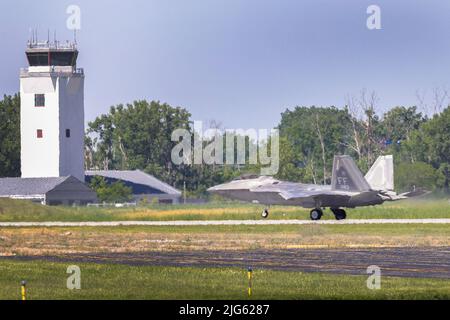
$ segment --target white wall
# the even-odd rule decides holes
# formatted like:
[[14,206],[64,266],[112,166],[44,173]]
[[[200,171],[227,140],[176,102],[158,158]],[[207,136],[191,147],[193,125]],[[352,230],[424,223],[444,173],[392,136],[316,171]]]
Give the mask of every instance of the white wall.
[[[58,94],[56,86],[56,78],[52,79],[49,75],[40,77],[33,77],[21,78],[21,163],[22,177],[26,178],[39,177],[59,177],[59,121]],[[45,108],[35,108],[35,93],[45,94]],[[38,139],[36,133],[37,129],[43,129],[43,139]]]
[[[59,86],[60,112],[59,116],[60,134],[60,159],[59,164],[60,176],[66,176],[71,175],[84,182],[84,95],[83,91],[84,85],[84,77],[79,76],[63,77],[59,78]],[[66,137],[66,129],[70,129],[71,133],[70,139]]]
[[[55,75],[56,74],[32,72],[21,76],[20,92],[21,96],[21,169],[23,178],[36,177],[55,177],[73,175],[81,181],[84,181],[84,87],[84,75],[67,73]],[[45,108],[39,108],[35,107],[34,94],[45,94]],[[36,133],[37,129],[43,129],[43,138],[38,139]],[[71,129],[71,138],[66,138],[66,129]]]

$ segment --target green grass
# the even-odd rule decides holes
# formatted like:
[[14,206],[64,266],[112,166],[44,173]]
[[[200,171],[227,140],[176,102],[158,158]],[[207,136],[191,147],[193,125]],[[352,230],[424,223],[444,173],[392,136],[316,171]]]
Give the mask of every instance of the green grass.
[[[49,207],[18,200],[0,199],[0,222],[14,222],[25,221],[29,222],[50,221],[112,221],[141,220],[145,221],[156,220],[226,220],[249,219],[260,219],[261,205],[234,203],[213,203],[202,205],[159,205],[143,207],[127,208],[59,207]],[[409,200],[393,203],[388,203],[379,206],[351,209],[347,211],[349,219],[404,218],[450,218],[450,202],[446,200]],[[297,207],[275,206],[270,209],[270,219],[309,219],[309,210]],[[323,219],[335,219],[330,211],[326,210]]]
[[[20,280],[27,280],[28,298],[33,300],[42,299],[246,299],[247,279],[246,270],[235,268],[211,268],[145,267],[105,264],[78,264],[81,269],[81,290],[67,290],[66,285],[67,276],[66,271],[69,264],[39,261],[27,262],[1,259],[0,264],[0,299],[20,299]],[[382,277],[381,290],[368,290],[366,284],[367,276],[336,275],[326,274],[255,270],[254,275],[252,299],[450,299],[450,280]]]
[[[450,226],[443,224],[362,224],[360,225],[257,225],[253,226],[249,225],[187,226],[128,226],[106,227],[52,227],[51,230],[63,233],[77,230],[88,233],[93,232],[98,234],[105,233],[125,233],[129,234],[136,233],[190,233],[194,234],[209,233],[231,233],[254,234],[272,234],[276,233],[291,234],[297,234],[306,236],[317,235],[315,236],[336,235],[351,235],[356,236],[360,235],[393,236],[409,235],[420,236],[445,236],[450,237]],[[31,230],[35,229],[39,230],[43,228],[39,227],[30,227]],[[24,229],[22,228],[7,228],[10,229]]]

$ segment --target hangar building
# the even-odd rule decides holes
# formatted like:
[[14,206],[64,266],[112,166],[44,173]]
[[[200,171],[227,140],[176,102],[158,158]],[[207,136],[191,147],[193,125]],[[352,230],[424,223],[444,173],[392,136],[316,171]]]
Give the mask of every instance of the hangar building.
[[47,205],[87,205],[85,204],[96,202],[97,198],[96,193],[73,176],[65,177],[43,178],[4,178],[0,179],[0,198],[6,198],[29,200]]
[[134,201],[138,202],[145,199],[150,203],[156,199],[159,203],[172,204],[179,203],[182,195],[180,191],[150,175],[139,170],[131,171],[108,171],[85,171],[86,179],[87,184],[95,176],[102,176],[110,184],[120,181],[126,186],[131,188],[132,190]]

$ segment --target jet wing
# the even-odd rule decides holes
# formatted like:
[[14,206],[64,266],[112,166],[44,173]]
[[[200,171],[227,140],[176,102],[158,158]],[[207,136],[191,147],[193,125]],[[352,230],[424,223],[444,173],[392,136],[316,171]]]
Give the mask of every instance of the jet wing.
[[260,193],[277,193],[285,200],[305,200],[309,202],[312,201],[318,203],[326,203],[336,201],[348,201],[351,197],[353,193],[333,190],[328,186],[321,186],[287,182],[279,182],[274,184],[258,186],[250,189],[251,192]]

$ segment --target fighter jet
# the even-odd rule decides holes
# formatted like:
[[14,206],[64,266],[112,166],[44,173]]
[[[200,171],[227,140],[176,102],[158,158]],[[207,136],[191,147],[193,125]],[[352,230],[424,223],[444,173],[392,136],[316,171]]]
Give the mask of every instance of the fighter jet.
[[299,206],[312,209],[309,216],[313,220],[320,220],[323,215],[323,209],[330,208],[337,220],[346,219],[346,211],[342,208],[351,208],[381,204],[386,201],[396,201],[423,194],[422,190],[418,190],[398,195],[394,190],[393,155],[388,155],[379,157],[364,177],[350,156],[343,155],[334,157],[332,173],[331,185],[320,185],[281,181],[269,176],[250,176],[242,177],[234,181],[209,188],[208,192],[237,200],[262,204],[266,206],[262,213],[262,218],[267,218],[269,214],[268,205],[280,205]]

